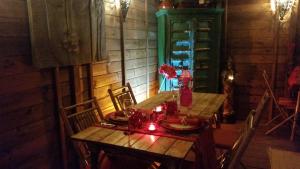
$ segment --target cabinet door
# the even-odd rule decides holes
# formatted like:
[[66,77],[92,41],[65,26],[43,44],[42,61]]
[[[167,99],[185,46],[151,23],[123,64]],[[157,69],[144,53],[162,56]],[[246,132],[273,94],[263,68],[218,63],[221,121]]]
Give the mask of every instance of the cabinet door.
[[[175,18],[170,18],[169,35],[169,44],[166,46],[170,47],[167,50],[169,54],[169,59],[170,65],[174,66],[176,69],[177,74],[178,78],[181,74],[183,68],[192,71],[193,67],[193,43],[194,35],[193,26],[193,22],[192,20],[187,18],[188,17],[173,17]],[[180,84],[180,83],[177,78],[175,78],[171,80],[171,87],[177,89],[175,88],[179,88]]]
[[219,84],[219,51],[220,47],[219,46],[219,38],[220,34],[217,29],[215,17],[205,16],[197,18],[197,22],[195,25],[195,31],[194,52],[195,50],[194,59],[194,92],[217,92]]

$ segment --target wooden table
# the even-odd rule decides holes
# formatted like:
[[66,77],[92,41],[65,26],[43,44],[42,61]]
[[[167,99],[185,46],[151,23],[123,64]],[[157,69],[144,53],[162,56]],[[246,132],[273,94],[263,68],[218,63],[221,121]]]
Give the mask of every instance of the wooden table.
[[271,165],[271,169],[299,169],[300,167],[300,153],[293,152],[291,151],[283,150],[272,148],[270,148],[269,151],[269,157]]
[[[149,159],[169,164],[167,168],[175,168],[180,166],[180,163],[184,161],[189,151],[191,150],[193,143],[192,141],[185,141],[181,139],[145,134],[136,133],[129,136],[125,135],[123,131],[99,127],[90,127],[72,136],[72,139],[85,142],[87,143],[91,152],[91,161],[92,169],[97,169],[97,164],[98,154],[101,150],[123,154],[131,156],[143,157],[143,159]],[[193,93],[193,101],[192,105],[189,109],[181,107],[181,112],[185,112],[200,117],[209,119],[213,117],[215,113],[219,110],[224,101],[225,96],[220,94],[196,93]],[[136,105],[135,108],[147,109],[151,110],[162,103],[167,100],[172,99],[173,95],[171,92],[161,92],[161,93],[142,102]]]

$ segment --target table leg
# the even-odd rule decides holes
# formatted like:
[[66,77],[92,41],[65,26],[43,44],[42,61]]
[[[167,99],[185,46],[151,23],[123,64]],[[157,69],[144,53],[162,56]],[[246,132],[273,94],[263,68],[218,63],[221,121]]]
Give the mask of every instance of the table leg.
[[101,168],[97,166],[100,166],[98,163],[100,148],[97,147],[90,144],[90,145],[87,146],[89,147],[91,154],[91,162],[90,166],[91,164],[91,169],[99,169]]
[[182,165],[182,161],[177,159],[178,160],[173,159],[170,159],[166,160],[166,161],[162,163],[162,167],[160,168],[173,169],[181,169]]
[[92,151],[91,154],[91,169],[97,169],[98,167],[97,168],[98,164],[98,153]]

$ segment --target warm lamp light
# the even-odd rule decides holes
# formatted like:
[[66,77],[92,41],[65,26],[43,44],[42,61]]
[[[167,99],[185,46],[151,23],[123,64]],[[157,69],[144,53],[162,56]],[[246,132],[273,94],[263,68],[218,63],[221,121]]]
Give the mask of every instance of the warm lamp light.
[[228,77],[228,80],[233,81],[234,79],[234,78],[233,74],[229,74],[231,75],[228,75],[227,79]]
[[270,0],[271,10],[274,12],[272,13],[278,12],[279,20],[281,20],[281,22],[284,18],[286,16],[290,13],[295,2],[295,0]]
[[130,4],[131,0],[120,0],[120,9],[122,14],[123,20],[124,21],[125,21],[127,14]]
[[230,83],[230,84],[234,81],[235,77],[235,73],[232,66],[232,61],[231,57],[229,57],[227,63],[227,67],[223,72],[223,79],[224,83]]

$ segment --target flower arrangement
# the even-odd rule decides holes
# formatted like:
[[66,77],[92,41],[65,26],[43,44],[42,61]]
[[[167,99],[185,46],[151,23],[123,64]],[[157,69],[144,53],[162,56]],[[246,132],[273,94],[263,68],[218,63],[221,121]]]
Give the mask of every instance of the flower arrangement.
[[159,73],[164,75],[166,77],[164,78],[170,79],[175,78],[177,76],[176,71],[174,67],[166,64],[163,64],[159,69]]
[[171,79],[177,77],[176,69],[172,66],[165,64],[164,64],[160,66],[159,71],[160,74],[164,75],[164,78],[162,83],[161,84],[160,88],[159,89],[159,93],[166,79],[170,80]]

